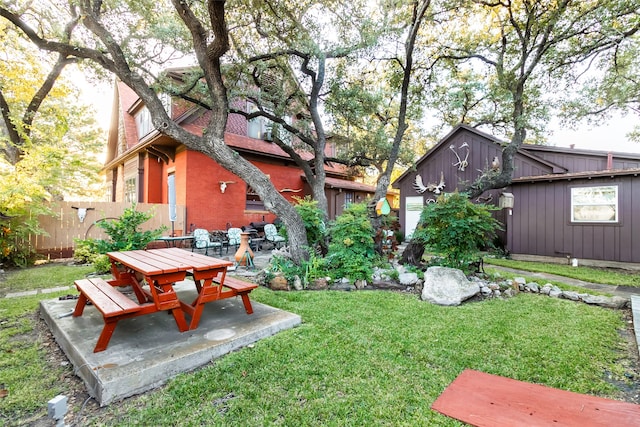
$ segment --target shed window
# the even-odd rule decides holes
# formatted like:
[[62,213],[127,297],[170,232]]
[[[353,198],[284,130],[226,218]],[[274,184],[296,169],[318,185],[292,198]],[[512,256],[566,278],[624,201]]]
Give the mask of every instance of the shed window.
[[618,222],[619,218],[618,199],[618,185],[610,186],[571,187],[571,222],[577,223],[586,222],[613,223]]
[[345,192],[345,200],[344,207],[346,208],[350,206],[350,205],[354,203],[354,193],[352,192]]

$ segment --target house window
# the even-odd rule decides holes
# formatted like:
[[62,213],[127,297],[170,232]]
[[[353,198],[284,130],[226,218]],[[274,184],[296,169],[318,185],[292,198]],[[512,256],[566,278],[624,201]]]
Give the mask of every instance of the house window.
[[345,192],[345,200],[344,207],[346,208],[353,203],[354,203],[354,193],[352,192]]
[[619,221],[618,197],[618,185],[612,185],[610,186],[571,187],[571,222],[579,223],[586,222],[615,223]]
[[145,106],[136,114],[135,118],[138,135],[138,138],[141,139],[148,134],[153,130],[153,126],[150,113],[146,106]]
[[255,210],[261,211],[265,210],[264,204],[259,196],[251,186],[247,185],[246,194],[246,210],[257,211]]
[[[266,141],[273,141],[273,137],[277,137],[287,145],[291,146],[292,142],[292,135],[279,125],[272,122],[264,117],[257,117],[248,121],[247,135],[252,138],[265,140]],[[247,105],[247,113],[253,113],[258,111],[258,107],[254,104],[249,102]],[[291,125],[293,121],[291,116],[285,115],[284,120],[287,124]],[[271,112],[267,109],[264,110]]]
[[124,201],[130,203],[137,203],[137,193],[136,178],[132,177],[125,180],[124,197]]
[[[266,118],[262,117],[257,117],[248,121],[247,135],[252,138],[259,139],[272,140],[271,135],[271,129],[270,122]],[[256,105],[252,103],[247,103],[247,112],[252,113],[258,111],[258,109]]]

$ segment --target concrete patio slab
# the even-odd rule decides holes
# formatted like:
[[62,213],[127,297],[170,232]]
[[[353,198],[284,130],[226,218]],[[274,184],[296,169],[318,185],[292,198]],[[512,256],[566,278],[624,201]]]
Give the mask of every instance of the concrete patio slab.
[[[197,329],[180,333],[173,317],[164,312],[119,321],[106,351],[96,353],[92,352],[103,326],[102,315],[92,306],[87,306],[81,318],[71,316],[77,300],[61,300],[55,299],[41,301],[41,315],[49,327],[56,340],[74,366],[74,371],[84,382],[90,395],[102,406],[121,399],[156,388],[178,374],[196,369],[223,355],[300,324],[300,316],[252,301],[254,313],[247,316],[240,297],[211,302],[206,305]],[[175,288],[182,300],[191,301],[196,298],[195,286],[190,280],[176,284]]]

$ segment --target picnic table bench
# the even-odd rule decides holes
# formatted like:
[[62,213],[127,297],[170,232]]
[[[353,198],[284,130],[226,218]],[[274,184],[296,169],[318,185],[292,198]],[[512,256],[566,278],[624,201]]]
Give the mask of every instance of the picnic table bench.
[[[253,314],[253,309],[248,295],[252,290],[257,288],[259,286],[257,284],[244,281],[240,279],[233,277],[226,277],[224,281],[223,286],[231,290],[226,292],[228,292],[230,296],[241,296],[243,303],[245,309],[247,314]],[[213,282],[219,283],[215,278]]]
[[93,352],[99,352],[106,349],[117,324],[119,320],[133,317],[155,311],[155,307],[153,303],[138,304],[114,288],[112,284],[100,278],[80,279],[74,282],[76,287],[80,293],[73,315],[74,317],[81,316],[89,300],[97,309],[102,314],[105,324]]

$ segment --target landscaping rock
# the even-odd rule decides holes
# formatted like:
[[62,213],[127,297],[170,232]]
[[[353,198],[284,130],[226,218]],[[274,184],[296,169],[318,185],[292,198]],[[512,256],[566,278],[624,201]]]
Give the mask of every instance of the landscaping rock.
[[304,289],[301,278],[300,277],[296,275],[294,278],[293,283],[293,288],[298,291],[300,291]]
[[586,294],[582,299],[583,302],[589,304],[596,305],[608,308],[619,309],[625,308],[628,304],[628,300],[624,298],[616,296],[612,297],[608,297],[599,295],[598,296]]
[[552,286],[551,290],[550,290],[548,295],[551,297],[560,297],[560,294],[561,296],[563,292],[556,286]]
[[367,285],[367,281],[362,279],[357,279],[354,284],[355,288],[359,290],[364,289]]
[[429,267],[425,273],[423,291],[422,289],[421,299],[438,305],[449,306],[457,306],[463,301],[477,295],[480,291],[479,285],[468,280],[461,270],[444,267]]
[[540,288],[538,283],[534,282],[528,282],[530,283],[526,283],[525,287],[528,292],[537,293],[541,292],[540,291]]
[[319,278],[321,279],[316,279],[309,283],[308,288],[308,289],[313,290],[324,290],[328,289],[328,282],[327,278]]
[[347,281],[339,281],[330,286],[331,291],[332,290],[347,291],[352,291],[356,289],[354,285],[351,284]]
[[574,301],[579,301],[580,299],[580,297],[578,293],[577,292],[569,291],[562,291],[562,294],[561,292],[560,297]]
[[269,287],[273,290],[279,290],[283,291],[285,290],[289,290],[287,279],[283,276],[276,275],[269,283]]
[[398,277],[399,282],[403,285],[408,286],[414,285],[418,283],[420,279],[418,277],[417,273],[411,272],[405,272],[407,273],[403,273],[399,274],[399,279]]

